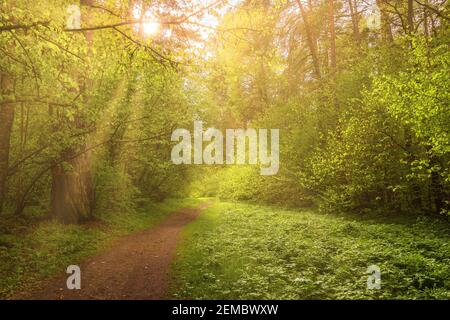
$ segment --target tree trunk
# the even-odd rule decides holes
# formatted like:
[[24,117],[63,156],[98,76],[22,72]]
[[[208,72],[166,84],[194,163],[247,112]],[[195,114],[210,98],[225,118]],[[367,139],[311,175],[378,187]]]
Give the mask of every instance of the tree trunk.
[[353,32],[354,37],[357,44],[360,45],[361,41],[361,38],[359,28],[359,19],[357,6],[352,0],[348,0],[348,3],[351,15],[352,22]]
[[[59,222],[64,224],[79,223],[91,217],[95,198],[91,170],[91,154],[88,143],[84,142],[72,147],[68,149],[61,155],[61,159],[66,161],[55,165],[52,169],[51,210],[51,215]],[[87,97],[92,89],[92,81],[83,74],[80,73],[76,75],[80,83],[79,87],[86,90],[85,97]],[[91,31],[84,32],[88,48],[87,54],[92,56],[92,49],[93,35]],[[82,114],[76,116],[75,125],[77,129],[84,128],[86,124]],[[89,20],[89,8],[86,8],[82,14],[82,22],[88,24]],[[81,5],[89,6],[93,4],[93,0],[80,0]],[[84,98],[84,104],[89,103],[88,98]]]
[[[431,172],[430,191],[436,215],[437,214],[441,214],[442,209],[444,209],[445,200],[445,196],[443,191],[444,189],[439,173],[434,170]],[[441,165],[439,158],[433,155],[430,158],[430,166],[436,166],[440,167]]]
[[70,151],[66,153],[68,158],[73,158],[62,164],[59,164],[52,168],[52,177],[51,202],[52,203],[51,214],[56,220],[64,224],[76,224],[88,219],[91,217],[94,201],[91,171],[91,161],[90,152],[85,152],[80,155],[76,155],[74,151]]
[[408,32],[411,36],[414,32],[414,8],[413,1],[415,0],[408,0]]
[[[0,212],[2,212],[6,194],[8,169],[9,164],[10,142],[15,110],[13,103],[7,103],[1,102],[0,107]],[[14,92],[14,85],[12,77],[4,73],[3,72],[0,76],[2,100],[10,100]]]
[[381,35],[384,42],[392,42],[393,40],[393,36],[391,26],[391,18],[390,20],[389,14],[386,10],[386,7],[385,0],[376,0],[377,5],[380,11],[381,25]]
[[300,9],[301,14],[304,22],[306,32],[307,40],[311,55],[313,62],[314,72],[317,78],[320,79],[321,77],[320,64],[317,51],[317,47],[313,33],[310,25],[308,20],[308,16],[300,0],[297,0],[297,3]]
[[[428,47],[429,35],[429,20],[428,18],[429,16],[427,7],[424,7],[423,10],[423,16],[424,22],[423,20],[424,28],[424,33],[427,44],[427,48]],[[426,4],[429,2],[425,1],[425,5]]]
[[335,71],[336,67],[336,36],[335,31],[334,4],[334,0],[329,0],[329,21],[330,41],[330,65],[333,72]]

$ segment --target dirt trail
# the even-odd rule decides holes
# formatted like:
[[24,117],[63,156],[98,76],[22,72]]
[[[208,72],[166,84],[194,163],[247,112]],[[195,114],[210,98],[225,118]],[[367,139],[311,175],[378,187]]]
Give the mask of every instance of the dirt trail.
[[194,220],[207,205],[205,204],[195,209],[183,209],[173,213],[161,223],[148,230],[119,239],[108,251],[85,262],[80,265],[81,273],[81,290],[68,290],[66,286],[67,274],[50,280],[43,284],[40,289],[30,293],[23,293],[13,299],[49,299],[53,300],[68,299],[165,299],[168,290],[170,265],[175,255],[177,243],[180,237],[180,231],[189,223]]

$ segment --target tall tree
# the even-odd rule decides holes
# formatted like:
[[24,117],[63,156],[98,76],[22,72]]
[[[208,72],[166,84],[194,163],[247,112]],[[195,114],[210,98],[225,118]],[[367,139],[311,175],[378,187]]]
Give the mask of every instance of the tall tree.
[[[84,141],[68,148],[60,155],[61,160],[52,169],[51,208],[51,215],[58,221],[65,224],[74,223],[78,223],[83,220],[90,218],[94,204],[94,192],[91,169],[91,152],[88,142],[89,137]],[[83,104],[88,105],[92,87],[92,82],[88,75],[80,74],[77,69],[74,78],[78,79],[78,93],[84,96]],[[81,20],[83,24],[89,25],[90,17],[90,7],[94,4],[94,0],[81,0],[82,11]],[[83,32],[86,42],[88,56],[92,56],[93,32],[88,30]],[[85,129],[86,123],[83,114],[75,114],[74,129]]]
[[336,68],[336,43],[335,22],[334,0],[328,0],[328,6],[329,12],[328,14],[330,38],[330,66],[333,71],[333,73]]
[[[15,111],[14,102],[14,78],[10,71],[0,68],[0,93],[1,97],[0,104],[0,213],[2,212],[6,194],[10,151],[10,141]],[[5,3],[0,4],[1,10],[6,10],[3,12],[7,12],[14,6],[13,2]],[[8,43],[8,47],[12,47],[14,46]],[[5,59],[4,55],[1,60]],[[9,63],[6,61],[2,61],[2,62]]]
[[387,1],[390,1],[388,0],[376,0],[377,5],[380,11],[381,35],[382,38],[384,42],[392,42],[393,40],[393,35],[391,25],[391,19],[388,11],[387,10]]
[[[300,0],[296,0],[301,13],[305,28],[306,35],[307,41],[311,56],[313,64],[314,72],[315,76],[319,79],[321,78],[321,71],[319,58],[317,50],[317,45],[311,25],[309,21],[308,14],[305,9],[301,1]],[[313,9],[310,7],[309,12]]]
[[6,194],[6,182],[8,174],[10,147],[10,141],[15,111],[14,102],[12,100],[14,92],[14,84],[13,77],[9,74],[3,71],[0,75],[1,88],[0,115],[0,211],[1,213]]
[[358,45],[360,45],[361,41],[360,31],[359,28],[359,17],[358,8],[356,2],[357,1],[353,2],[353,0],[348,0],[348,4],[350,12],[352,23],[353,32],[354,38]]
[[408,32],[409,34],[413,34],[414,32],[414,0],[408,0],[408,11],[407,15],[408,19]]

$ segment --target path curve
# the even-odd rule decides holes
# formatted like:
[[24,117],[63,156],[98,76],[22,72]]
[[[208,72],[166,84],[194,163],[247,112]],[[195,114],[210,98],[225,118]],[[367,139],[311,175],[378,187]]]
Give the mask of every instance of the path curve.
[[161,223],[145,231],[130,235],[117,240],[112,247],[105,252],[88,260],[80,265],[81,273],[81,290],[68,290],[66,286],[67,274],[50,280],[41,285],[41,289],[30,293],[24,293],[13,299],[64,300],[94,299],[109,300],[117,299],[134,300],[156,300],[166,298],[168,290],[170,265],[174,257],[181,230],[189,223],[193,221],[208,204],[204,204],[197,208],[190,208],[182,209],[171,214]]

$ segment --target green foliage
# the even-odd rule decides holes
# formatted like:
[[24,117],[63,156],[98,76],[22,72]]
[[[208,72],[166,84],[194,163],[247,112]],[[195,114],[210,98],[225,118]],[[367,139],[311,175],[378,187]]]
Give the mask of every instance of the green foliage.
[[193,196],[214,197],[226,200],[247,201],[255,203],[273,203],[285,206],[308,206],[312,205],[311,199],[305,194],[303,189],[299,188],[297,181],[280,180],[277,176],[261,176],[259,166],[239,165],[226,168],[213,169],[211,168],[206,169],[199,173],[193,178],[189,188],[190,192]]
[[134,208],[135,204],[134,200],[138,194],[138,190],[134,187],[130,178],[126,173],[122,172],[111,166],[106,164],[96,171],[97,175],[95,184],[96,188],[95,192],[96,196],[96,210],[102,212],[109,210],[116,212],[127,211]]
[[[397,37],[391,46],[368,39],[357,47],[346,37],[338,38],[338,53],[342,61],[334,74],[326,73],[328,66],[324,66],[322,78],[314,80],[291,74],[291,64],[295,63],[299,48],[292,45],[287,48],[289,55],[285,61],[277,50],[269,50],[283,45],[272,43],[270,39],[286,40],[296,36],[265,30],[268,38],[264,41],[245,31],[240,34],[247,40],[232,38],[219,39],[230,44],[217,50],[218,59],[211,73],[210,90],[216,94],[213,100],[222,109],[220,114],[213,112],[219,127],[226,123],[241,123],[248,127],[281,128],[280,154],[281,164],[279,174],[271,178],[260,177],[258,171],[243,167],[227,168],[215,175],[215,191],[205,193],[216,194],[222,199],[245,200],[269,203],[307,205],[312,201],[328,212],[376,210],[394,214],[403,213],[423,213],[448,214],[450,193],[449,176],[450,161],[449,146],[450,110],[448,106],[449,78],[448,29],[443,25],[441,37],[426,38],[421,34]],[[258,53],[261,48],[267,50],[262,64],[246,63],[247,59]],[[258,75],[254,68],[270,72],[272,81]],[[286,68],[281,76],[275,71],[280,62]],[[237,55],[244,62],[238,65],[230,63]],[[259,104],[249,103],[249,97],[260,100]],[[312,21],[315,27],[322,28],[319,21]],[[315,13],[320,17],[322,8],[318,7]],[[232,21],[225,20],[224,25],[233,25]],[[244,25],[254,26],[251,22],[242,21]],[[214,72],[222,67],[220,77]],[[250,113],[251,117],[241,117]]]
[[393,74],[382,74],[374,76],[371,87],[364,90],[362,99],[353,103],[340,118],[340,122],[336,131],[330,134],[327,144],[319,148],[311,157],[306,170],[301,180],[303,185],[319,194],[323,207],[329,210],[351,210],[364,208],[381,209],[392,211],[433,211],[446,214],[449,205],[444,203],[444,199],[448,198],[450,187],[448,183],[449,154],[448,149],[450,121],[450,112],[448,108],[448,54],[442,46],[435,49],[437,59],[427,57],[425,43],[418,41],[410,54],[410,61],[405,62],[405,71]]
[[[429,219],[392,218],[327,215],[308,210],[290,211],[277,208],[235,203],[218,203],[205,211],[203,215],[186,229],[174,270],[176,277],[172,287],[174,298],[189,299],[425,299],[448,299],[450,295],[450,258],[448,225]],[[366,270],[372,264],[381,268],[381,290],[368,290]]]

